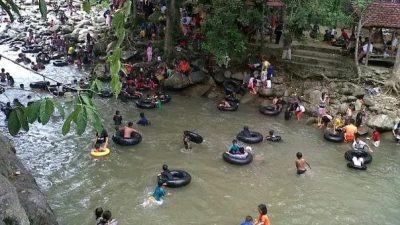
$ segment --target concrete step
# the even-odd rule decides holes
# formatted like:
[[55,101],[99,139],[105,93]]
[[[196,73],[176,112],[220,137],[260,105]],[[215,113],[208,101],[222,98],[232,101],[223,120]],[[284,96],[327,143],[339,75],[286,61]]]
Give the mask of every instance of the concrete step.
[[292,60],[293,62],[308,63],[314,65],[321,65],[330,67],[335,66],[335,67],[339,67],[343,65],[343,62],[340,61],[334,58],[320,58],[312,56],[308,56],[300,55],[296,54],[292,54]]
[[312,57],[326,59],[336,59],[341,60],[345,57],[339,54],[331,53],[318,52],[314,51],[304,50],[299,49],[295,49],[293,50],[292,51],[292,55],[299,55]]
[[324,53],[336,54],[340,55],[341,53],[341,48],[339,47],[335,47],[327,45],[326,46],[314,45],[294,45],[292,48],[292,49],[297,50],[304,50],[317,52]]
[[329,78],[347,78],[351,79],[352,77],[356,76],[356,74],[354,70],[350,68],[345,68],[334,66],[323,65],[303,62],[291,61],[286,61],[284,64],[284,68],[287,72],[295,74],[297,76],[304,78],[309,78],[317,76],[317,77],[322,74],[328,77]]

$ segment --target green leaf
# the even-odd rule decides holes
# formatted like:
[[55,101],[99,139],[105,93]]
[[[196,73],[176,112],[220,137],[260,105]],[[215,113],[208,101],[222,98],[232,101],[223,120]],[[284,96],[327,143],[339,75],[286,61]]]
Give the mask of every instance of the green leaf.
[[70,131],[70,125],[72,121],[73,117],[73,113],[71,113],[64,122],[62,129],[62,134],[65,135]]
[[74,121],[74,123],[77,123],[77,117],[80,112],[82,109],[82,105],[76,105],[74,110],[72,114],[73,114],[72,121]]
[[47,99],[43,99],[40,106],[40,113],[39,115],[40,121],[43,125],[47,124],[50,119],[50,118],[54,111],[54,105],[52,101],[51,100],[46,98]]
[[91,100],[87,95],[83,94],[80,95],[80,96],[84,104],[92,107],[93,105],[92,101]]
[[101,133],[103,129],[103,126],[100,118],[96,112],[91,108],[88,108],[87,106],[86,110],[88,117],[91,121],[93,125],[93,126],[98,133]]
[[78,135],[82,135],[84,132],[86,128],[87,124],[87,118],[86,107],[84,107],[79,113],[77,117],[77,122],[76,120],[77,129],[76,127],[77,133]]
[[61,102],[56,101],[58,100],[52,99],[53,104],[57,109],[63,119],[65,117],[65,113],[64,109],[60,103]]
[[115,96],[118,96],[122,89],[122,84],[120,80],[119,75],[112,75],[112,79],[111,84],[112,89],[115,94]]
[[91,10],[91,5],[89,0],[85,0],[84,2],[83,0],[82,7],[82,8],[85,12],[89,14]]
[[21,127],[21,125],[16,112],[17,111],[13,110],[10,115],[9,119],[8,120],[8,127],[9,133],[13,136],[17,135]]
[[47,4],[45,0],[39,0],[39,8],[42,18],[42,19],[46,20],[47,19],[47,15],[48,11],[47,8]]
[[15,3],[13,0],[6,0],[6,1],[10,7],[12,11],[18,15],[19,17],[20,15],[19,9],[20,9]]
[[39,116],[39,112],[41,104],[41,102],[40,101],[36,101],[34,102],[28,106],[27,105],[26,111],[28,122],[32,124],[33,123],[37,120]]
[[22,127],[25,131],[29,131],[29,127],[26,114],[25,113],[23,109],[19,107],[15,109],[18,119]]

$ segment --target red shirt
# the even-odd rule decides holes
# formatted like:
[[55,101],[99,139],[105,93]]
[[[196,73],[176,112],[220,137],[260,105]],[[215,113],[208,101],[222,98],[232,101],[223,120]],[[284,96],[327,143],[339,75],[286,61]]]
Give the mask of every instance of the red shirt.
[[379,141],[381,139],[381,135],[378,131],[374,131],[372,135],[372,136],[373,141]]
[[348,35],[344,30],[341,34],[341,36],[342,36],[344,40],[349,40],[350,39]]

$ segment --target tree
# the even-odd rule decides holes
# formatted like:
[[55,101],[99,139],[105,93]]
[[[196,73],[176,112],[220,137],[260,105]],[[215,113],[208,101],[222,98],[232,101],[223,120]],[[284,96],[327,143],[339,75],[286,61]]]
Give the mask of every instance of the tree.
[[[77,89],[77,96],[75,100],[74,110],[66,117],[62,128],[62,132],[65,136],[70,130],[72,121],[76,126],[76,131],[79,136],[85,131],[89,120],[97,132],[101,132],[103,128],[99,113],[92,100],[92,95],[99,93],[102,89],[102,83],[96,79],[92,83],[90,89]],[[15,135],[22,129],[28,132],[29,128],[29,124],[36,122],[42,123],[43,125],[48,123],[56,108],[63,118],[65,117],[64,109],[59,102],[54,99],[48,98],[43,98],[38,101],[34,102],[26,107],[21,105],[14,108],[11,113],[8,122],[8,128],[11,135]],[[121,65],[122,44],[125,38],[126,31],[124,26],[129,18],[131,10],[131,1],[127,1],[122,8],[115,13],[113,18],[112,29],[117,39],[113,54],[108,57],[112,77],[111,86],[113,91],[116,96],[120,93],[122,86],[119,75],[119,72],[123,69]],[[40,6],[41,8],[42,17],[46,19],[47,11],[47,7]],[[39,74],[45,78],[56,81],[40,74]],[[43,2],[45,0],[39,0]]]
[[233,0],[229,1],[223,0],[212,1],[212,9],[211,14],[202,28],[206,38],[203,48],[206,51],[216,56],[217,62],[220,65],[224,64],[227,57],[238,56],[242,56],[247,48],[248,41],[240,28],[246,26],[250,19],[245,17],[252,11],[247,11],[247,10],[242,0]]

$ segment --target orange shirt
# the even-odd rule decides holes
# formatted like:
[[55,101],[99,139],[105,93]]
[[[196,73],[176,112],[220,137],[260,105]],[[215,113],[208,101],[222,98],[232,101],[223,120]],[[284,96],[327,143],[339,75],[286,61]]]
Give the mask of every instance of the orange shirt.
[[259,222],[262,222],[262,225],[270,225],[270,223],[269,219],[267,215],[260,215],[259,220]]
[[357,131],[357,127],[352,124],[351,124],[344,126],[345,132],[345,140],[348,141],[353,141],[358,130]]

